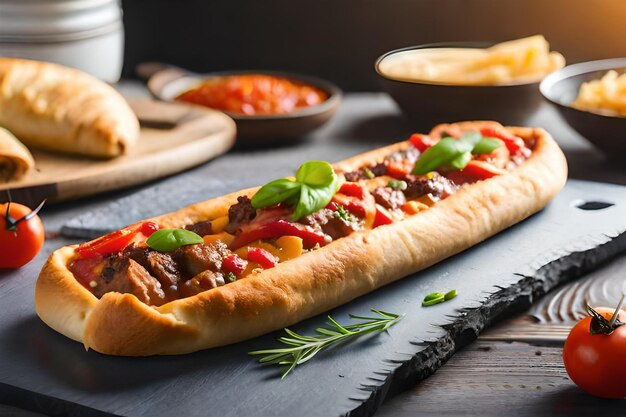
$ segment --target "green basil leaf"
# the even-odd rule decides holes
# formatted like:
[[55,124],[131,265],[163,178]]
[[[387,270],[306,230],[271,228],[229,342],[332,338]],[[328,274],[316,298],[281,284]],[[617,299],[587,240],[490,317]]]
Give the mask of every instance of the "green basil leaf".
[[191,231],[183,229],[160,229],[152,234],[147,240],[146,242],[149,247],[160,252],[170,252],[175,250],[182,246],[203,243],[203,238],[197,234]]
[[270,206],[280,203],[284,203],[294,207],[293,219],[295,220],[319,210],[327,205],[338,190],[340,182],[331,165],[323,161],[309,161],[301,165],[297,172],[295,181],[287,178],[275,180],[261,187],[252,198],[251,203],[254,208],[261,208]]
[[464,132],[458,140],[460,143],[464,145],[463,151],[469,152],[479,143],[482,138],[482,136],[479,132],[475,131],[468,131]]
[[472,151],[473,154],[490,154],[498,148],[504,145],[504,143],[501,139],[487,137],[483,137],[474,147]]
[[299,199],[297,203],[292,217],[294,221],[296,221],[305,216],[313,213],[325,207],[331,200],[334,195],[337,191],[339,186],[339,181],[336,176],[334,180],[330,185],[323,187],[316,187],[303,184],[301,186]]
[[463,148],[468,147],[458,140],[450,137],[447,137],[440,140],[439,142],[425,150],[420,156],[415,165],[412,171],[412,175],[423,175],[429,172],[433,171],[457,157],[461,151],[459,145]]
[[297,196],[300,190],[301,184],[290,179],[285,178],[272,181],[261,187],[253,196],[251,200],[251,203],[254,208],[260,208],[272,206]]
[[455,139],[449,136],[444,137],[437,143],[424,151],[416,162],[411,174],[422,175],[440,168],[446,166],[451,169],[458,170],[463,169],[471,159],[473,153],[477,154],[482,153],[490,153],[498,147],[502,145],[502,141],[492,138],[483,138],[479,132],[475,131],[468,131],[463,133],[459,139]]
[[322,186],[322,187],[330,185],[334,181],[336,176],[331,165],[327,162],[323,161],[308,161],[301,165],[296,174],[296,181],[311,186]]
[[459,170],[464,168],[471,159],[473,155],[469,152],[465,152],[460,154],[452,160],[447,164],[449,168],[456,170]]

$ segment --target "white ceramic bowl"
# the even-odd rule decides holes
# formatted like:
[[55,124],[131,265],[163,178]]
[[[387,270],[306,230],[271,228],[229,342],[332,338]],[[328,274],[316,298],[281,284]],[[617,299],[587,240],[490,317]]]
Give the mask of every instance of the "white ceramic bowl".
[[7,56],[53,62],[82,70],[110,83],[118,81],[122,71],[124,36],[121,8],[117,0],[0,0],[0,56]]

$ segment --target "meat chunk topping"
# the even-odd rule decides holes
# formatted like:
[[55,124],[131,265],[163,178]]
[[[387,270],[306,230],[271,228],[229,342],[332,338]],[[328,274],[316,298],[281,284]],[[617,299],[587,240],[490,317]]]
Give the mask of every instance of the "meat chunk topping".
[[225,231],[231,234],[235,234],[240,231],[242,226],[253,220],[256,216],[256,209],[252,206],[250,198],[246,196],[237,197],[238,202],[230,207],[228,212],[229,222],[225,229]]
[[316,230],[320,230],[334,240],[348,235],[357,230],[362,228],[356,217],[352,216],[348,219],[344,219],[338,216],[335,211],[325,208],[301,219],[300,222]]
[[382,206],[388,209],[397,209],[401,207],[406,203],[406,198],[404,193],[399,190],[395,190],[390,187],[378,187],[373,190],[372,194],[374,197],[376,202]]
[[213,234],[213,231],[212,222],[209,220],[205,221],[203,221],[189,225],[185,226],[185,229],[193,232],[201,236],[209,235]]
[[407,187],[404,193],[407,199],[413,199],[418,198],[424,195],[429,194],[438,199],[445,198],[454,193],[459,187],[447,178],[435,172],[429,177],[408,175],[405,181],[407,183]]
[[183,246],[178,249],[173,253],[173,257],[177,260],[185,277],[191,278],[206,270],[217,272],[221,269],[223,260],[229,253],[225,244],[219,241],[212,244],[198,244]]
[[100,275],[100,279],[92,290],[97,297],[102,297],[105,293],[113,291],[123,293],[129,293],[134,295],[142,302],[153,305],[160,305],[167,299],[159,281],[148,273],[148,271],[135,261],[127,257],[119,255],[115,255],[107,258],[104,266]]

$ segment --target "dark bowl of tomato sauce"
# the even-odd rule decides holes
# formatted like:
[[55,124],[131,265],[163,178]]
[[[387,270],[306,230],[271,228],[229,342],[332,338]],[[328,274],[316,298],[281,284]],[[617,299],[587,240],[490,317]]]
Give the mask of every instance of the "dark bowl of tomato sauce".
[[148,88],[155,97],[162,100],[190,103],[222,111],[234,119],[237,126],[237,138],[249,143],[256,142],[281,141],[300,138],[327,122],[333,115],[341,102],[342,92],[338,87],[327,81],[308,76],[276,71],[233,71],[204,74],[196,74],[177,68],[167,68],[153,74],[148,81]]

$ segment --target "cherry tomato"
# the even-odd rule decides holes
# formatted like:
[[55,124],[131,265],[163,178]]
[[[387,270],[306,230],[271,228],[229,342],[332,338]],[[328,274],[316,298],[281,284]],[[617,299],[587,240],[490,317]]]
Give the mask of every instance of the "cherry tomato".
[[[28,206],[12,202],[8,203],[0,204],[0,268],[18,268],[24,265],[34,258],[40,250],[44,241],[44,230],[43,223],[36,213],[33,217],[26,220],[20,220],[33,211]],[[16,221],[15,230],[12,230],[11,223]],[[9,219],[7,219],[7,205],[9,205]]]
[[[617,399],[626,397],[626,325],[617,326],[611,334],[592,334],[589,329],[593,317],[586,317],[578,322],[570,332],[563,349],[563,359],[565,367],[571,379],[581,388],[592,395],[600,397]],[[608,320],[612,317],[615,309],[607,308],[599,308],[595,310],[602,316]],[[620,310],[618,320],[626,323],[626,311]]]

